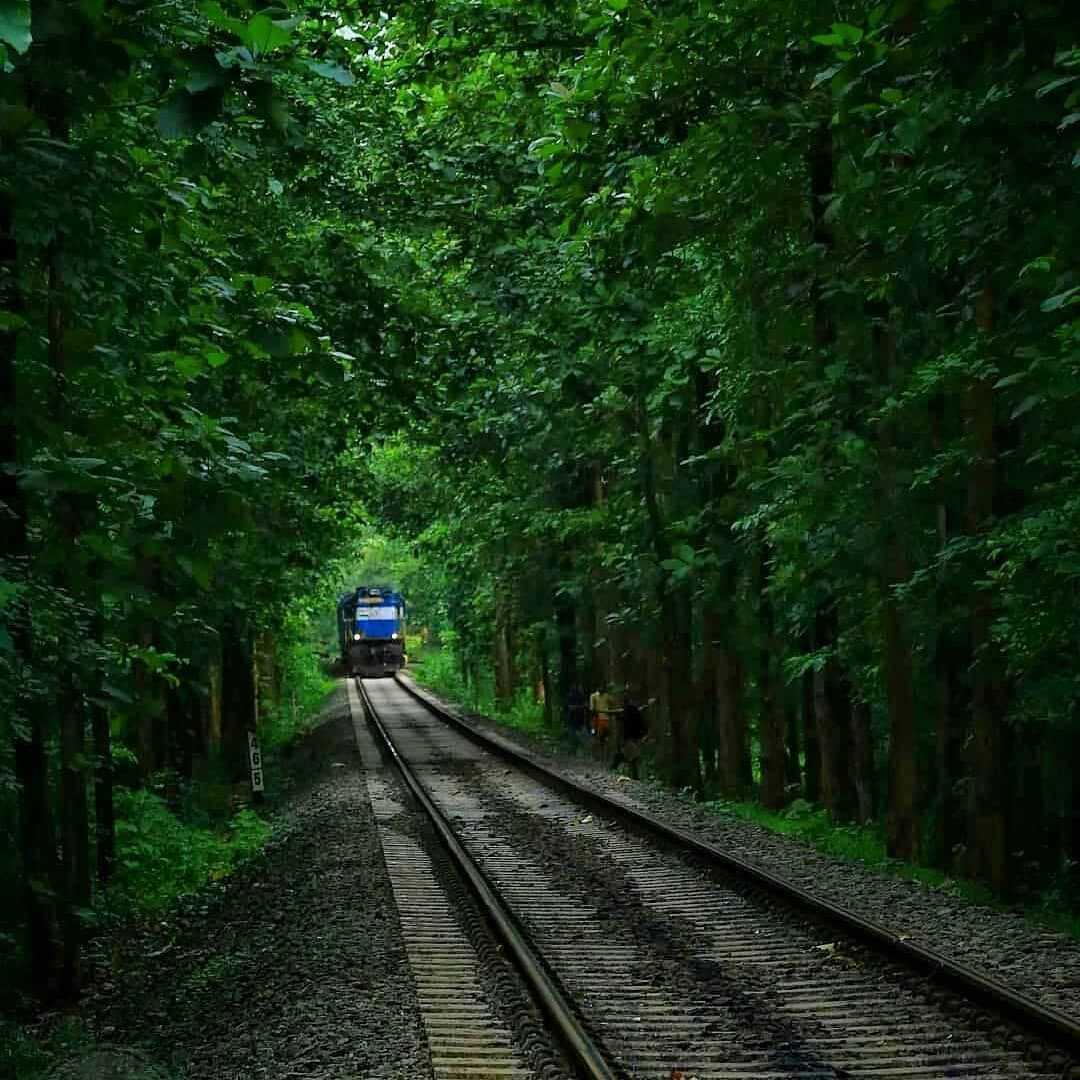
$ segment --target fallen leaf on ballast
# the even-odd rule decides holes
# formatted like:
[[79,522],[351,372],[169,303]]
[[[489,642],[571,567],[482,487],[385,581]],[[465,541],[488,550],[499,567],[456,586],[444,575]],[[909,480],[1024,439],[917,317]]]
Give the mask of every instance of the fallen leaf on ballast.
[[833,942],[822,944],[814,947],[816,951],[820,951],[824,953],[828,956],[832,956],[836,953],[837,944]]
[[621,775],[616,778],[616,783],[626,783],[630,782],[632,778],[629,776]]
[[579,820],[581,824],[591,823],[593,820],[593,815],[589,814]]

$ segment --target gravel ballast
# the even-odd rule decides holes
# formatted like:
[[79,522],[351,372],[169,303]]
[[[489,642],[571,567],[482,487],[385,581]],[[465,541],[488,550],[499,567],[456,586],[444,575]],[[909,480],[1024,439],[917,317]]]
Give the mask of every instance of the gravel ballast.
[[840,860],[799,841],[738,818],[707,810],[687,797],[653,783],[619,777],[577,754],[554,752],[543,742],[485,717],[467,713],[410,680],[415,687],[484,732],[500,736],[555,770],[691,833],[733,855],[779,875],[809,891],[955,961],[977,969],[1041,1003],[1080,1019],[1080,942],[1059,933],[1032,925],[1021,914],[975,904],[948,892],[907,879],[889,876],[857,862]]
[[432,1075],[415,993],[352,730],[344,683],[329,696],[316,729],[299,743],[285,766],[287,793],[275,815],[275,834],[265,853],[219,885],[209,887],[156,924],[115,942],[113,967],[86,1004],[103,1045],[134,1047],[184,1076],[203,1079],[273,1077],[277,1080],[337,1078],[426,1078]]

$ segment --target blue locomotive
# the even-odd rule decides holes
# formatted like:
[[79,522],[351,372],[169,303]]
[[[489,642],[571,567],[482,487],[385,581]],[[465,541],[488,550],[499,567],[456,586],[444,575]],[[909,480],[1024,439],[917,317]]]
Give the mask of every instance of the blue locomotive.
[[348,673],[367,677],[394,673],[402,668],[405,662],[405,602],[402,596],[390,588],[361,586],[339,598],[337,609],[339,640],[342,660]]

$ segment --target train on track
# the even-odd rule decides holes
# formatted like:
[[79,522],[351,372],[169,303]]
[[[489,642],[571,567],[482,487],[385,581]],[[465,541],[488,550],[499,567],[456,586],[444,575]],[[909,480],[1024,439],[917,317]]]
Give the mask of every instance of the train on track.
[[368,677],[394,674],[406,664],[405,638],[406,603],[403,597],[391,588],[382,586],[359,586],[354,590],[341,596],[337,606],[337,621],[342,662],[348,674]]

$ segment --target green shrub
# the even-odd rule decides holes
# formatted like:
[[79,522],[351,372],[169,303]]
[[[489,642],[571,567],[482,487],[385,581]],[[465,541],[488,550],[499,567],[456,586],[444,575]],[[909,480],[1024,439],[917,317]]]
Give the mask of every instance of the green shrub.
[[196,890],[210,880],[221,878],[258,852],[269,838],[270,827],[252,810],[242,810],[233,817],[226,830],[222,831],[184,821],[175,815],[160,797],[148,791],[119,789],[117,793],[117,872],[105,901],[110,910],[119,915],[144,914],[161,910],[177,897]]
[[279,660],[282,676],[282,699],[276,706],[266,709],[260,719],[260,738],[264,751],[272,751],[309,730],[317,714],[320,704],[334,686],[334,681],[327,676],[315,644],[306,638],[295,638],[279,644]]
[[536,702],[529,688],[522,688],[507,707],[496,701],[492,682],[489,678],[473,683],[467,683],[461,673],[459,661],[450,645],[439,648],[424,648],[418,667],[410,672],[417,680],[435,692],[453,700],[469,711],[498,720],[510,726],[535,736],[550,735],[545,725],[543,704]]
[[44,1076],[49,1068],[50,1059],[41,1046],[13,1021],[0,1018],[0,1077],[9,1077],[25,1080]]

